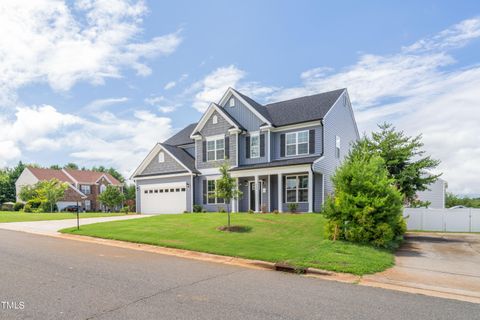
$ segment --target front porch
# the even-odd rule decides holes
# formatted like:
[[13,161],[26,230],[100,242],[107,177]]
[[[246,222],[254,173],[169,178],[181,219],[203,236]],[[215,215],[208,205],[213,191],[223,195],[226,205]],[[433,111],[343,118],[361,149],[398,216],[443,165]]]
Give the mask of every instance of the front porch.
[[323,175],[312,171],[310,166],[298,166],[290,167],[266,168],[252,170],[232,171],[231,175],[236,178],[239,190],[243,192],[243,197],[238,200],[232,202],[232,212],[245,212],[252,210],[255,212],[271,212],[276,210],[280,212],[289,212],[289,205],[295,202],[298,206],[296,212],[320,212],[323,201]]

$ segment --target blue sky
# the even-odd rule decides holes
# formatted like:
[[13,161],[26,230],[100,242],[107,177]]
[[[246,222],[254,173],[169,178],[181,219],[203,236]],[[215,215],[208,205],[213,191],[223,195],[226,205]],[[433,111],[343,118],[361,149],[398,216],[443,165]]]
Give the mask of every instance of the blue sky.
[[19,160],[47,165],[73,161],[84,166],[101,165],[114,166],[126,174],[131,173],[153,145],[188,124],[197,121],[208,102],[218,100],[228,86],[233,86],[263,103],[344,87],[348,88],[361,132],[370,132],[379,122],[388,121],[411,135],[423,133],[426,151],[443,161],[440,168],[452,191],[460,193],[480,193],[478,160],[480,156],[478,124],[480,120],[480,67],[480,4],[476,1],[406,1],[398,2],[372,1],[240,1],[177,1],[173,2],[112,0],[96,1],[85,0],[73,1],[42,0],[34,2],[11,1],[0,4],[0,56],[5,57],[0,63],[0,166],[12,165]]

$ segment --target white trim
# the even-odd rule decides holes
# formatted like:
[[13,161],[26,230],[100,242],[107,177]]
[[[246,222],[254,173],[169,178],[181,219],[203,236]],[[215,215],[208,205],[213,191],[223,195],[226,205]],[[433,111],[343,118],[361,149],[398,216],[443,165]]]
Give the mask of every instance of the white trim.
[[267,187],[267,191],[268,207],[268,212],[271,212],[271,177],[272,176],[268,175],[267,182],[268,183]]
[[282,173],[278,173],[277,176],[277,190],[278,206],[278,210],[280,213],[283,212],[283,199],[282,195],[283,183],[283,175]]
[[101,180],[102,176],[103,177],[112,185],[114,185],[112,181],[107,177],[105,173],[102,173],[102,174],[95,182],[96,185],[98,181]]
[[310,169],[308,173],[308,212],[311,213],[314,211],[314,197],[313,193],[314,185],[314,177],[312,169]]
[[322,209],[323,211],[323,206],[325,202],[325,176],[322,172]]
[[267,133],[268,138],[268,142],[267,146],[268,144],[267,157],[267,161],[270,162],[271,160],[271,131],[269,130],[267,131],[268,135]]
[[323,154],[321,157],[315,160],[314,159],[313,165],[314,165],[324,159],[325,156]]
[[309,168],[310,168],[310,164],[303,164],[301,165],[288,165],[279,167],[267,168],[262,168],[246,170],[236,171],[231,171],[230,173],[232,177],[240,177],[253,176],[257,174],[261,175],[276,174],[280,173],[284,174],[308,172]]
[[[285,175],[285,187],[282,191],[284,194],[285,198],[285,202],[286,204],[291,203],[309,203],[308,199],[307,197],[307,201],[298,201],[299,200],[299,177],[303,177],[307,176],[308,179],[308,174],[300,173],[301,174],[289,175]],[[296,185],[295,192],[296,190],[296,199],[297,201],[291,202],[288,201],[287,190],[287,179],[290,177],[295,177]],[[307,192],[309,192],[309,188],[307,185]],[[303,190],[306,188],[300,188]],[[307,182],[310,184],[310,181]]]
[[270,121],[269,121],[263,116],[252,106],[236,92],[233,88],[229,87],[223,96],[220,100],[218,104],[221,106],[223,106],[228,98],[230,97],[229,94],[234,95],[237,99],[254,113],[257,117],[265,123],[272,125]]
[[158,179],[165,178],[178,177],[194,175],[191,173],[179,173],[177,174],[172,174],[160,175],[156,175],[141,177],[137,177],[133,179],[134,182],[138,180],[143,180]]
[[202,116],[200,120],[192,132],[190,136],[193,140],[196,135],[192,133],[198,132],[203,128],[214,111],[216,111],[228,122],[233,126],[238,129],[239,129],[238,125],[226,114],[224,110],[220,107],[214,103],[211,103],[207,110],[206,111]]
[[[191,204],[190,205],[190,212],[193,212],[194,198],[194,177],[192,173],[191,178],[190,191]],[[188,188],[187,189],[188,191]],[[188,208],[187,209],[188,211]]]
[[[263,191],[263,181],[259,179],[259,181],[256,185],[255,180],[247,180],[248,186],[247,191],[248,189],[248,210],[252,210],[256,212],[262,211],[260,210],[262,199],[263,201],[262,189]],[[255,206],[257,205],[257,201],[259,204],[259,211],[256,211],[256,208],[251,208],[251,185],[252,183],[256,186],[255,195],[257,198],[256,200],[255,198]],[[258,198],[257,196],[257,192],[259,193],[259,197]],[[260,188],[256,187],[259,185],[257,184],[260,184]]]
[[79,194],[81,194],[79,195],[83,198],[81,199],[87,199],[88,197],[82,192],[74,186],[70,184],[68,184],[70,188],[71,188]]
[[78,181],[65,170],[65,168],[62,168],[61,171],[71,179],[75,184],[76,185],[80,184],[79,183],[79,181]]
[[213,168],[199,169],[198,170],[201,174],[202,175],[219,175],[220,173],[219,168],[217,167]]
[[236,164],[237,168],[239,164],[239,150],[238,152],[239,148],[239,132],[237,132],[235,133],[236,139]]
[[220,135],[208,136],[204,139],[207,141],[209,141],[214,140],[225,139],[225,134],[218,134]]
[[[258,131],[253,131],[249,133],[250,140],[249,138],[250,144],[250,158],[252,159],[256,159],[260,158],[261,151],[260,146],[260,132]],[[257,144],[258,149],[257,156],[253,157],[252,156],[252,137],[254,137],[258,138],[258,146]]]
[[304,129],[308,127],[317,126],[321,124],[320,120],[316,120],[312,121],[306,122],[301,123],[283,126],[281,126],[269,129],[273,132],[278,132],[290,130],[300,129]]
[[137,168],[130,177],[130,179],[134,179],[135,176],[143,171],[150,161],[152,161],[157,151],[159,151],[160,146],[159,146],[158,142],[147,155]]
[[[207,196],[207,203],[204,205],[225,205],[225,199],[223,199],[223,203],[217,202],[218,198],[219,197],[211,198],[209,197],[208,182],[210,181],[214,181],[215,185],[215,190],[216,188],[216,181],[218,181],[220,177],[218,176],[214,177],[210,176],[205,179],[207,182],[206,184],[207,190],[203,190],[204,194],[205,192]],[[215,201],[214,203],[210,203],[209,201],[210,199],[214,199]]]
[[[309,130],[299,130],[301,131],[297,131],[289,132],[285,133],[285,157],[293,157],[302,156],[310,154],[310,137]],[[307,133],[307,152],[305,153],[298,153],[298,148],[299,144],[298,139],[299,134],[304,132]],[[296,138],[294,146],[295,145],[296,146],[295,150],[295,154],[293,154],[289,155],[287,146],[290,145],[294,145],[292,144],[288,144],[287,134],[288,135],[293,135],[291,134],[295,134]],[[301,143],[305,145],[305,142]]]

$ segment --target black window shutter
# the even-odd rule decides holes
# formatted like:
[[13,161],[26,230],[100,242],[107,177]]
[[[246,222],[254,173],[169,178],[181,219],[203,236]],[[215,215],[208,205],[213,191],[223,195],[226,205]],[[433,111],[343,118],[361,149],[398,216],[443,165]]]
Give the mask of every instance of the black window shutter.
[[285,134],[281,134],[280,137],[280,155],[281,157],[285,157]]
[[315,131],[314,129],[310,129],[309,132],[309,152],[310,154],[314,154],[315,152]]
[[207,181],[205,178],[203,181],[203,191],[202,189],[203,195],[203,203],[206,204],[207,204],[207,196],[208,192],[207,187]]
[[228,136],[226,136],[225,139],[225,158],[228,159],[229,159],[230,155],[229,150],[230,149],[229,140],[230,140]]
[[249,159],[250,157],[250,136],[247,136],[245,142],[246,140],[246,158]]
[[264,157],[265,155],[265,134],[261,134],[260,137],[260,157]]
[[202,144],[202,154],[203,162],[206,162],[207,158],[206,160],[207,150],[207,145],[206,141],[203,141]]

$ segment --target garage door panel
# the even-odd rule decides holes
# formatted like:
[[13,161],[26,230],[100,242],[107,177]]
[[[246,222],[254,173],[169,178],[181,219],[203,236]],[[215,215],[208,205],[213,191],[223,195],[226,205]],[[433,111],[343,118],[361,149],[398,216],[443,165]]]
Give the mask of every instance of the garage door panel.
[[187,208],[187,196],[186,183],[166,183],[162,184],[146,185],[141,186],[141,212],[147,214],[170,214],[183,213]]

